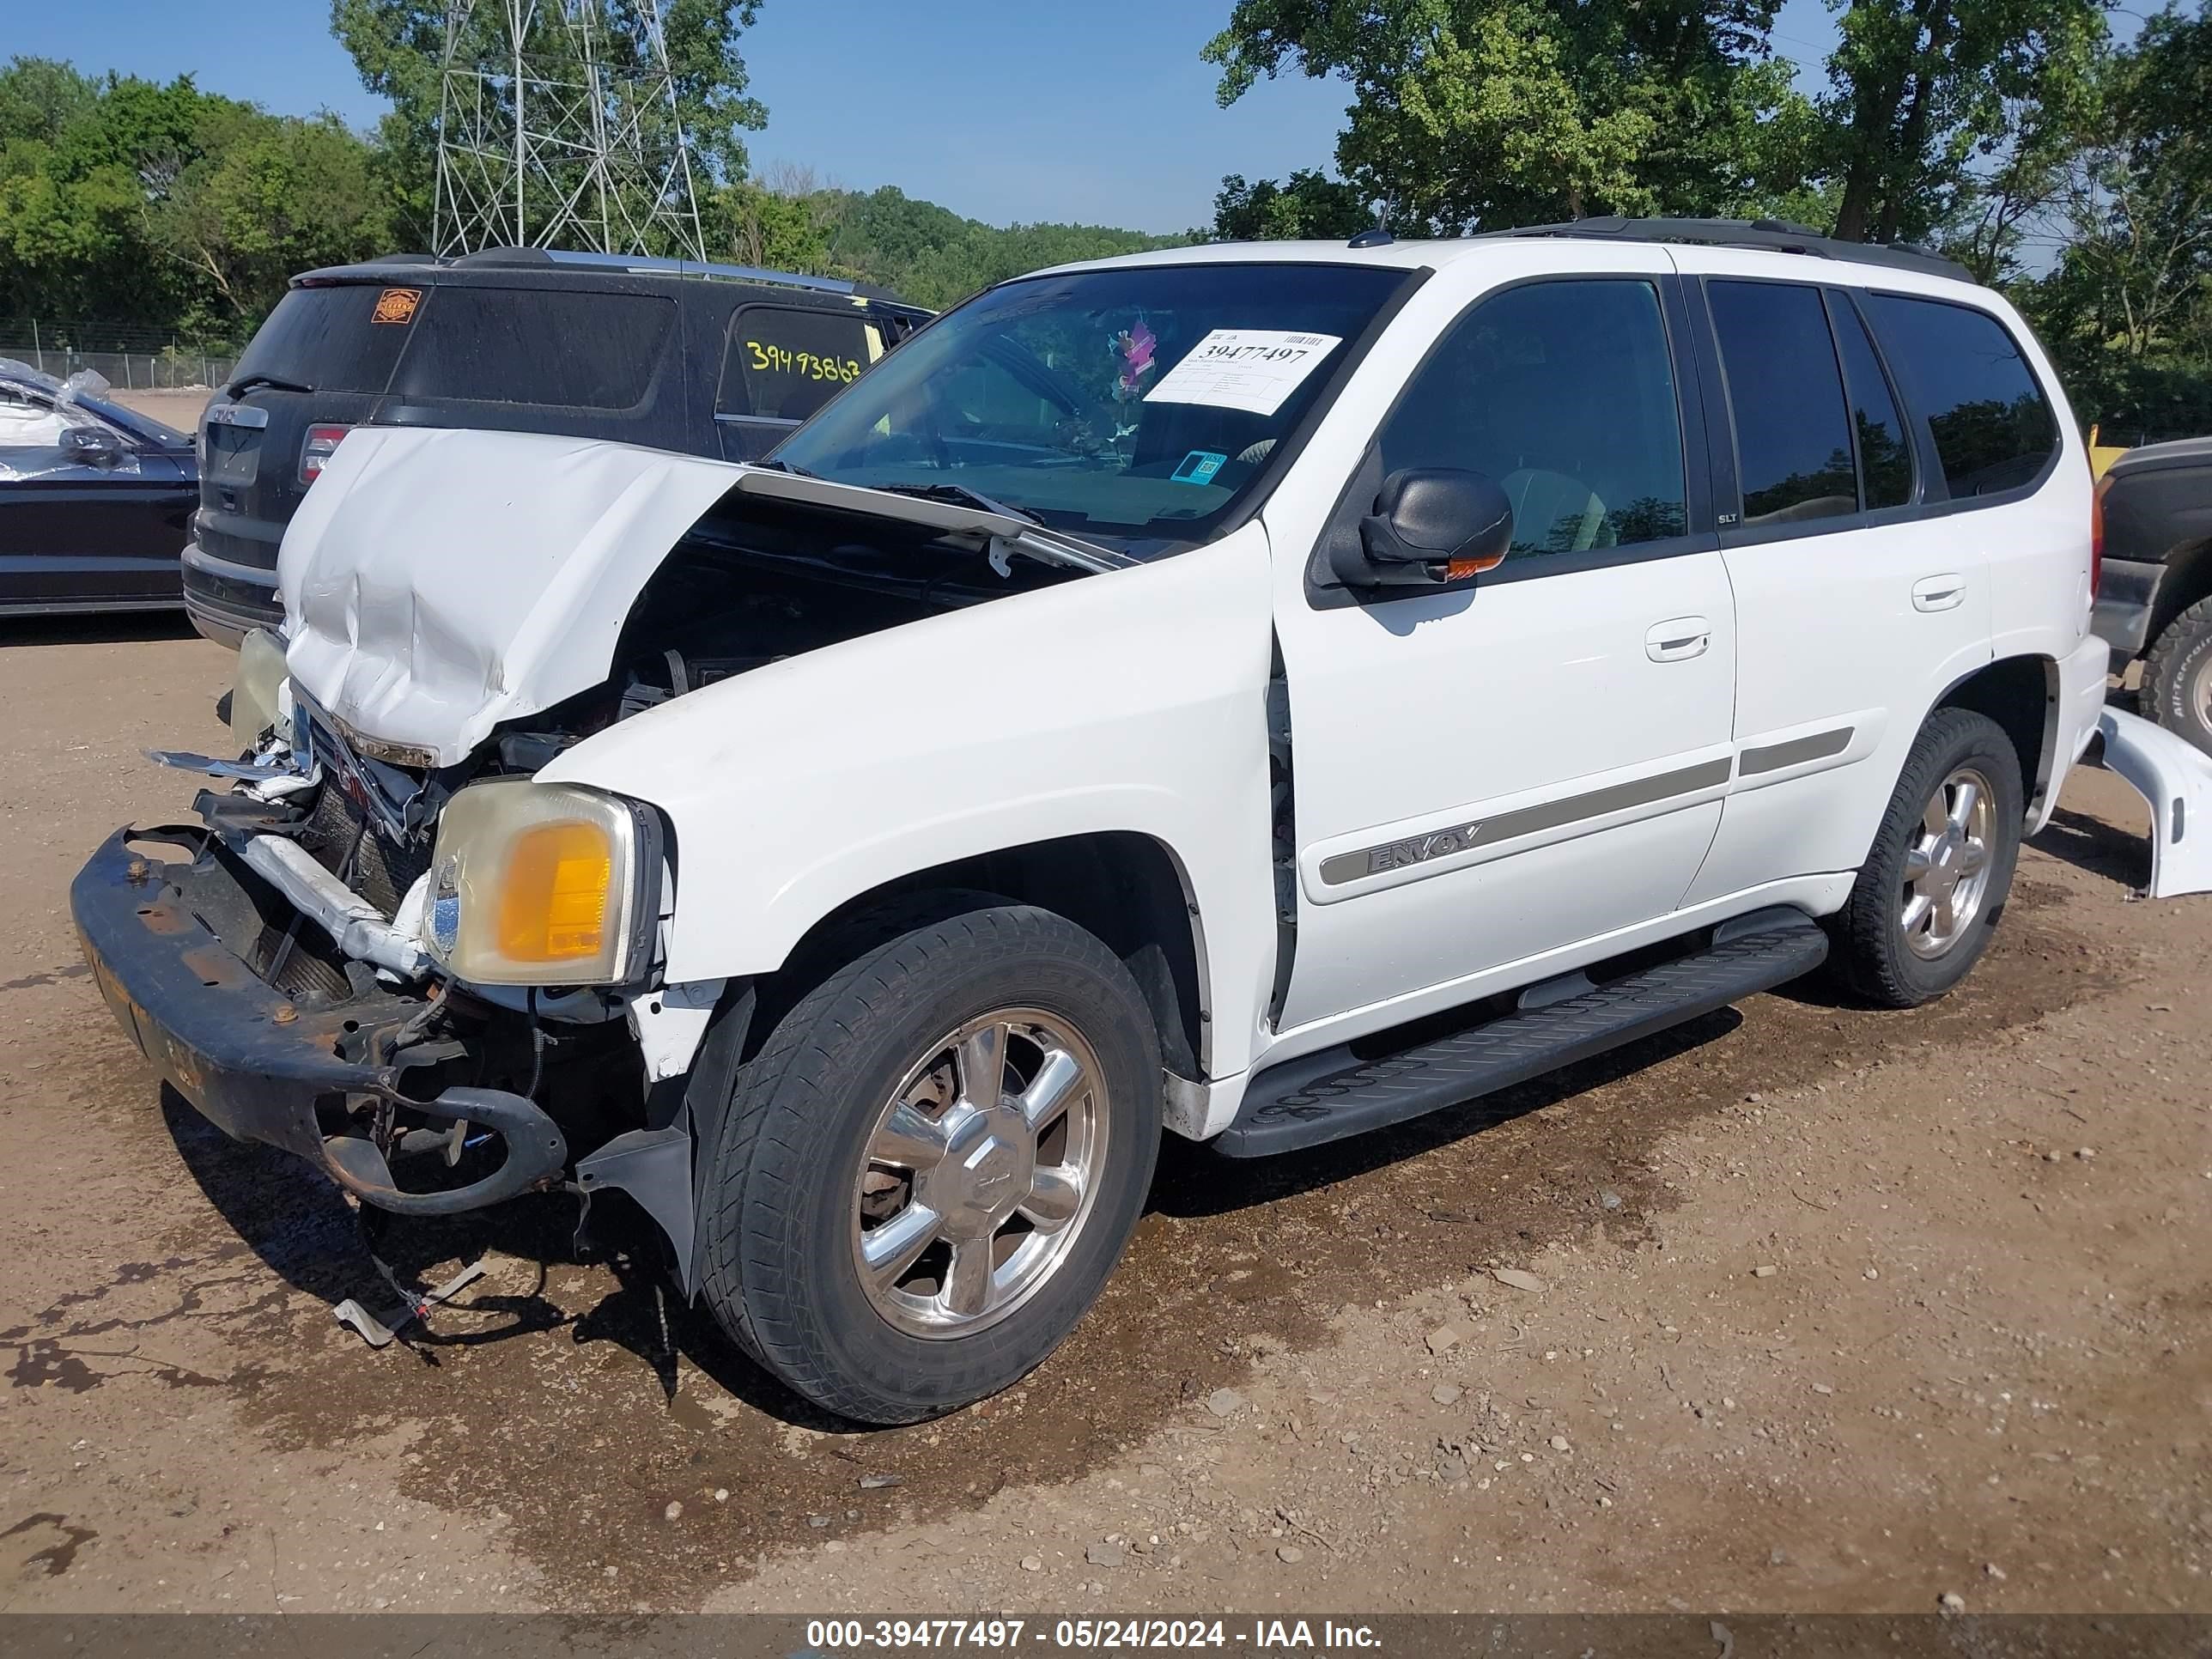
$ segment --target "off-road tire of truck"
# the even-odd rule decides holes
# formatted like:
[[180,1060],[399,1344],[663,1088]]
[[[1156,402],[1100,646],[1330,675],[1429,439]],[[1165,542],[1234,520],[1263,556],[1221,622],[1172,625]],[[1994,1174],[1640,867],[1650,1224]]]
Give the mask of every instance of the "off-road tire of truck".
[[[2016,750],[2002,729],[1985,715],[1948,707],[1932,713],[1913,741],[1869,853],[1845,905],[1829,922],[1834,948],[1828,965],[1856,994],[1879,1006],[1899,1009],[1917,1006],[1948,993],[1966,976],[1984,951],[2008,896],[2024,828],[2023,792]],[[1961,772],[1971,774],[1990,785],[1987,876],[1970,922],[1948,948],[1933,958],[1917,954],[1907,941],[1903,910],[1908,896],[1907,857],[1925,837],[1924,820],[1935,793]]]
[[2145,658],[2139,705],[2142,714],[2212,755],[2212,724],[2207,723],[2207,703],[2212,703],[2212,597],[2206,597],[2182,611],[2166,626]]
[[[921,1420],[993,1395],[1035,1369],[1094,1304],[1133,1230],[1149,1188],[1161,1134],[1162,1072],[1156,1026],[1139,991],[1120,960],[1095,936],[1048,910],[963,894],[977,908],[921,921],[939,904],[902,901],[896,935],[866,945],[793,1005],[736,1077],[726,1122],[702,1192],[703,1291],[720,1323],[736,1342],[804,1398],[845,1418],[882,1425]],[[1081,1035],[1102,1074],[1104,1154],[1089,1207],[1058,1267],[1008,1314],[973,1334],[932,1339],[897,1328],[871,1299],[854,1257],[854,1204],[875,1124],[924,1048],[964,1022],[1008,1006],[1038,1010]]]

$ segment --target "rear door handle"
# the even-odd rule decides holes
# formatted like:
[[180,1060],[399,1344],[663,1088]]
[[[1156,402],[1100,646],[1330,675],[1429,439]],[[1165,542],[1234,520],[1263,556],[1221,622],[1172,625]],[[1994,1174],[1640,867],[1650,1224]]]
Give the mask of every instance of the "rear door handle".
[[1655,624],[1648,630],[1644,640],[1647,656],[1655,662],[1662,663],[1691,659],[1703,655],[1711,645],[1711,624],[1706,617],[1693,616],[1672,619]]
[[1912,591],[1912,600],[1915,609],[1923,612],[1942,611],[1957,607],[1963,600],[1965,584],[1963,577],[1957,574],[1944,574],[1923,578],[1915,583]]

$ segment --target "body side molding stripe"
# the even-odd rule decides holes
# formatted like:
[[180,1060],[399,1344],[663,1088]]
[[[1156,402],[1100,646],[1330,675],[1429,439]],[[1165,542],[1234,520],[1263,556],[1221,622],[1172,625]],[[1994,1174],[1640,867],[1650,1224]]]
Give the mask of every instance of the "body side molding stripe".
[[1447,857],[1455,854],[1712,787],[1728,782],[1731,769],[1728,759],[1717,758],[1679,769],[1505,812],[1366,848],[1334,854],[1322,860],[1318,870],[1323,884],[1334,885]]
[[1748,747],[1741,751],[1738,766],[1739,776],[1753,776],[1808,761],[1832,757],[1848,747],[1855,733],[1855,727],[1846,726],[1766,745]]

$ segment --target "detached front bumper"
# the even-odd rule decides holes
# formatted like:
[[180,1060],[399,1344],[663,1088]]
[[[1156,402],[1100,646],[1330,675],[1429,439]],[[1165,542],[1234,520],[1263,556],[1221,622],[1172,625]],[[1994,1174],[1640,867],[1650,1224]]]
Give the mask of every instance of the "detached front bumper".
[[[120,830],[97,851],[71,884],[71,909],[86,957],[112,1012],[143,1054],[201,1114],[235,1139],[280,1146],[313,1162],[363,1201],[398,1213],[439,1216],[478,1208],[558,1180],[568,1155],[562,1130],[528,1098],[502,1091],[453,1085],[427,1098],[409,1091],[410,1079],[430,1074],[395,1044],[425,1005],[395,996],[373,996],[325,1006],[301,1006],[259,976],[227,939],[251,949],[281,902],[202,828]],[[423,1193],[401,1190],[374,1131],[402,1117],[466,1123],[496,1132],[505,1140],[506,1161],[490,1174],[465,1186]],[[165,863],[131,851],[132,841],[179,847],[186,861]]]

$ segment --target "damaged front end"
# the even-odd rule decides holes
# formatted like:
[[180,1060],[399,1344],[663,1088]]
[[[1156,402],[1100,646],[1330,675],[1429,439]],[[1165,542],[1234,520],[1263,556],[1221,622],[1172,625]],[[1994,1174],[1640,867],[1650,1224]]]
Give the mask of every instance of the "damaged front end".
[[723,987],[660,984],[656,946],[669,871],[658,814],[637,803],[532,780],[529,762],[556,739],[501,732],[460,765],[437,768],[394,750],[380,757],[288,682],[255,686],[257,649],[249,645],[231,707],[268,714],[254,747],[235,762],[165,752],[156,760],[227,781],[196,797],[197,823],[118,830],[75,878],[70,901],[86,956],[116,1017],[149,1060],[202,1115],[235,1138],[276,1146],[309,1160],[368,1207],[403,1216],[452,1216],[535,1190],[629,1188],[670,1235],[682,1283],[690,1288],[690,1142],[681,1085]]
[[[118,830],[89,860],[72,885],[71,904],[87,957],[113,1012],[148,1058],[204,1116],[236,1138],[277,1146],[311,1160],[365,1203],[402,1214],[445,1215],[484,1206],[558,1181],[568,1158],[568,1140],[556,1119],[524,1091],[534,1054],[529,1036],[500,1010],[442,990],[385,981],[325,940],[303,939],[302,919],[241,855],[233,833],[199,825]],[[463,1178],[409,1187],[393,1172],[395,1162],[426,1158],[452,1171],[495,1138],[504,1156],[472,1159]],[[174,848],[182,856],[161,860],[139,848]]]
[[374,1211],[448,1216],[536,1190],[627,1190],[669,1236],[684,1291],[694,1289],[695,1117],[709,1134],[720,1116],[694,1097],[727,1090],[750,1004],[743,983],[667,981],[664,969],[678,854],[659,811],[636,799],[539,775],[574,745],[696,691],[793,657],[1098,568],[1081,552],[1046,543],[1012,566],[1008,542],[1030,532],[984,509],[899,499],[833,489],[772,472],[531,434],[368,431],[350,438],[288,535],[281,570],[289,637],[249,636],[228,704],[237,759],[160,752],[153,759],[216,781],[193,801],[198,823],[117,831],[77,875],[71,902],[86,955],[119,1023],[171,1085],[227,1133],[298,1153]]

